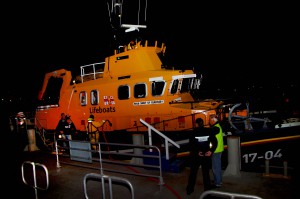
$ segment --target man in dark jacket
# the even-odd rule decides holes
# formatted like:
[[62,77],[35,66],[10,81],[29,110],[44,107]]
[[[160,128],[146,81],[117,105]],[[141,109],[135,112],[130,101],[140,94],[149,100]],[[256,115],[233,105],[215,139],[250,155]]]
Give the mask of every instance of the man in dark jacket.
[[211,131],[210,128],[205,128],[202,118],[197,118],[196,121],[197,126],[192,132],[189,139],[190,155],[190,172],[188,180],[188,184],[186,190],[187,196],[194,192],[194,188],[196,183],[198,169],[201,164],[203,180],[204,191],[211,189],[210,171],[211,163],[211,158],[213,153],[217,146],[217,140],[215,136]]
[[69,141],[63,141],[66,140],[76,140],[78,135],[77,129],[76,128],[70,117],[71,116],[65,115],[64,113],[61,114],[61,118],[56,128],[56,131],[58,135],[57,138],[62,140],[59,140],[58,144],[64,148],[60,149],[62,152],[66,151],[70,151],[66,149],[69,147]]
[[65,124],[66,120],[65,121],[66,116],[65,113],[61,113],[61,117],[56,127],[56,139],[62,138],[62,136],[64,133]]
[[66,118],[66,121],[64,127],[64,133],[66,137],[67,140],[76,140],[77,138],[78,133],[74,123],[73,122],[70,117],[71,116],[66,116],[65,120]]

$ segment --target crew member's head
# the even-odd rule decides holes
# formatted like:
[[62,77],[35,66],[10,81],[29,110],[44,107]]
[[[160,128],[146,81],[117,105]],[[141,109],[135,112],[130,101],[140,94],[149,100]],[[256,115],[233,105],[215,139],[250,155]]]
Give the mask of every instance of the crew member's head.
[[210,121],[209,119],[210,125],[213,125],[217,123],[218,122],[218,118],[217,115],[213,114],[214,115],[210,115]]
[[90,122],[94,121],[94,115],[90,115],[88,119],[88,122]]
[[204,123],[202,118],[197,118],[196,121],[195,121],[198,126],[199,127],[204,126]]
[[65,116],[66,117],[65,113],[61,113],[61,119],[65,120]]
[[65,118],[66,122],[70,123],[71,121],[72,123],[70,116],[66,115]]

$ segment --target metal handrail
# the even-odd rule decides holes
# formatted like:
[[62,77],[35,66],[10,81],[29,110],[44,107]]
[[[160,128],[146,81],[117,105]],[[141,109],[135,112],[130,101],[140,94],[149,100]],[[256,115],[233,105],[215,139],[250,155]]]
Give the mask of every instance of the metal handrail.
[[[84,80],[85,75],[86,76],[90,76],[92,75],[94,80],[96,79],[96,75],[98,74],[102,74],[104,73],[103,71],[99,72],[97,72],[96,66],[103,66],[104,69],[104,66],[105,62],[99,62],[101,63],[96,63],[85,65],[80,67],[81,69],[81,81],[83,84]],[[92,71],[88,73],[85,72],[85,70],[88,66],[88,68],[92,67]]]
[[179,145],[171,139],[166,136],[162,133],[146,122],[144,120],[140,119],[140,122],[146,126],[148,127],[148,133],[149,141],[149,145],[152,146],[152,134],[151,132],[153,131],[159,135],[163,138],[164,138],[165,142],[165,150],[166,154],[166,158],[168,161],[170,157],[169,156],[169,144],[167,143],[170,143],[177,147],[178,148],[180,148],[180,145]]
[[203,192],[200,197],[199,199],[203,199],[208,196],[217,196],[217,197],[219,196],[223,198],[225,197],[223,196],[227,196],[231,198],[232,199],[236,198],[243,199],[262,199],[261,197],[253,195],[245,194],[233,193],[229,192],[217,191],[213,190],[209,190],[204,192]]
[[[48,170],[46,166],[42,164],[29,161],[24,161],[21,167],[22,175],[22,179],[24,183],[25,184],[30,186],[34,188],[35,190],[35,198],[38,199],[38,194],[37,190],[47,190],[49,187],[49,175]],[[40,187],[37,185],[36,172],[36,166],[42,167],[44,169],[46,177],[46,187]],[[25,178],[24,172],[24,168],[25,164],[29,164],[32,165],[33,175],[33,180],[34,184],[32,185],[27,182]]]
[[89,173],[85,175],[83,181],[85,198],[88,199],[87,186],[87,181],[90,180],[96,179],[101,180],[102,184],[102,198],[104,199],[106,198],[105,183],[107,180],[109,188],[110,199],[113,199],[112,185],[114,181],[115,182],[121,183],[129,186],[131,194],[131,199],[134,199],[134,189],[131,183],[131,182],[124,178],[112,176],[105,175],[94,173]]

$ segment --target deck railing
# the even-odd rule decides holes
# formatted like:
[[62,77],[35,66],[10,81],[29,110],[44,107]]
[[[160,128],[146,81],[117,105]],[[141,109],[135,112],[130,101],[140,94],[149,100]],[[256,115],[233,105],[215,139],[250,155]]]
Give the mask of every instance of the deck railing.
[[96,80],[98,76],[102,77],[101,76],[104,72],[104,68],[105,62],[98,62],[100,63],[96,63],[85,65],[80,67],[81,69],[81,83],[83,83],[86,77],[89,81],[91,79]]
[[[155,146],[143,145],[127,144],[117,143],[95,142],[84,141],[74,140],[68,140],[58,139],[55,141],[57,168],[61,168],[61,163],[75,166],[79,166],[87,168],[99,170],[101,175],[104,175],[104,171],[111,172],[148,177],[157,178],[159,181],[159,185],[164,185],[162,174],[162,156],[159,148]],[[131,172],[129,171],[124,171],[118,168],[117,169],[113,169],[112,165],[119,166],[128,166],[138,168],[144,168],[143,172],[139,172],[135,171]],[[144,153],[137,154],[132,152],[132,150],[123,150],[126,149],[134,149],[138,148],[148,150],[152,149],[156,153]],[[57,142],[64,142],[69,143],[64,146],[60,146]],[[103,148],[114,148],[114,150],[103,150]],[[154,173],[149,171],[158,171],[159,175]],[[61,153],[62,149],[67,152]],[[135,159],[144,160],[142,161],[136,161]],[[148,169],[149,173],[144,172]],[[96,163],[96,166],[94,163],[99,162],[99,165]],[[96,145],[97,149],[93,149]],[[132,160],[129,162],[124,160]]]

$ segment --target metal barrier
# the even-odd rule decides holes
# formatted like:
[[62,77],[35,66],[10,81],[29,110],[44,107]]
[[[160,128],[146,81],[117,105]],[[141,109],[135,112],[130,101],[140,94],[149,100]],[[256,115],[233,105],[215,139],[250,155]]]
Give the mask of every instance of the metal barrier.
[[[267,177],[271,177],[286,178],[286,179],[291,178],[288,175],[288,169],[292,169],[288,167],[288,163],[287,161],[283,161],[283,165],[282,167],[280,166],[270,166],[270,160],[267,160],[266,158],[265,163],[265,171],[264,176]],[[278,174],[270,173],[270,168],[281,169],[283,169],[283,173],[282,174]]]
[[112,186],[113,182],[117,182],[122,184],[124,185],[128,185],[130,189],[131,195],[131,199],[134,199],[134,190],[132,185],[127,179],[119,177],[103,175],[101,174],[91,173],[89,173],[84,176],[84,180],[83,181],[85,198],[88,199],[87,186],[87,181],[90,180],[97,179],[101,181],[102,187],[102,199],[106,199],[105,183],[108,183],[109,189],[109,193],[110,199],[113,199],[113,195]]
[[[38,199],[38,194],[37,190],[47,190],[49,187],[49,176],[47,167],[42,164],[37,163],[28,161],[24,161],[21,167],[22,173],[22,179],[24,183],[25,184],[30,186],[34,188],[35,190],[35,198]],[[46,178],[46,187],[44,188],[40,187],[37,185],[36,170],[36,166],[38,166],[44,169]],[[33,185],[30,184],[25,180],[24,169],[25,164],[29,164],[32,165],[33,177]]]
[[203,192],[200,197],[199,199],[205,199],[205,197],[210,196],[214,196],[218,197],[223,198],[223,199],[227,197],[231,199],[237,198],[242,199],[261,199],[263,198],[254,195],[244,194],[232,193],[228,192],[216,191],[212,190],[208,190],[208,191]]
[[[150,177],[159,179],[159,185],[164,185],[162,174],[162,160],[161,153],[159,148],[155,146],[143,145],[125,144],[117,143],[95,142],[84,141],[74,140],[63,140],[69,143],[69,147],[63,147],[58,145],[57,142],[62,140],[59,139],[55,141],[57,168],[61,168],[61,163],[75,166],[79,166],[87,168],[100,170],[100,174],[103,175],[105,170],[106,171],[131,175]],[[104,167],[104,162],[110,165],[129,166],[139,168],[143,168],[151,170],[158,170],[159,175],[148,174],[139,172],[133,172],[125,171],[118,169],[114,170],[111,166]],[[107,155],[110,157],[114,155],[125,157],[130,159],[135,158],[141,158],[148,161],[149,164],[141,163],[134,163],[121,160],[117,159],[106,158],[102,158],[102,155]],[[127,148],[130,148],[132,152],[128,152],[129,149],[123,150],[105,151],[101,150],[101,146],[106,146],[104,145],[111,146]],[[154,150],[146,154],[136,154],[132,153],[133,148],[143,148],[149,150]],[[70,160],[76,160],[76,162],[70,161],[61,161],[60,157],[70,157]],[[100,165],[96,167],[90,166],[93,162],[99,162]],[[64,154],[59,153],[60,149],[66,149],[64,150],[70,153]],[[97,145],[97,150],[92,149],[91,145]],[[79,164],[78,162],[82,162],[89,163],[88,165]]]

